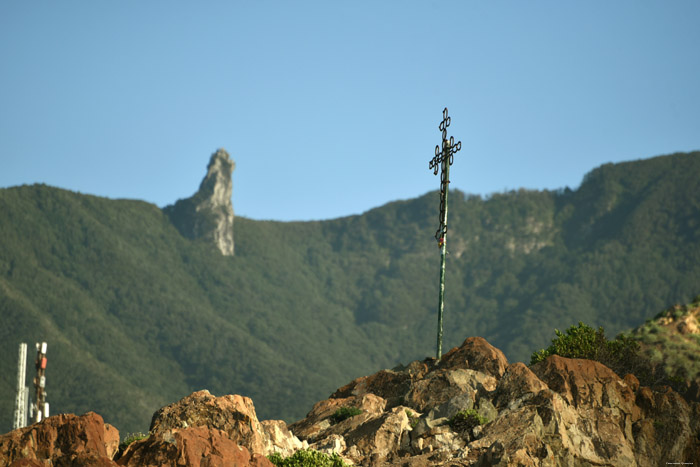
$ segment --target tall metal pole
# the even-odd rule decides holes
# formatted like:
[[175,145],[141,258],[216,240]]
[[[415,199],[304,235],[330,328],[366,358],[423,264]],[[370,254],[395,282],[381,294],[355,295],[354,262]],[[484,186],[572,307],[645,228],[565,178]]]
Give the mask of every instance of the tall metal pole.
[[447,127],[450,125],[451,119],[448,115],[448,111],[446,107],[443,111],[443,119],[439,126],[442,133],[442,151],[439,145],[435,147],[435,157],[430,161],[429,168],[433,170],[436,176],[440,168],[441,174],[440,205],[440,225],[435,235],[438,245],[441,250],[441,258],[439,292],[437,341],[436,358],[440,360],[442,353],[443,321],[445,278],[447,227],[448,199],[449,171],[450,166],[453,162],[455,153],[461,149],[461,141],[458,141],[455,145],[453,136],[447,139]]
[[26,376],[26,367],[27,343],[20,343],[19,348],[18,363],[17,386],[17,391],[13,424],[13,430],[25,427],[27,424],[27,402],[28,392],[25,386]]

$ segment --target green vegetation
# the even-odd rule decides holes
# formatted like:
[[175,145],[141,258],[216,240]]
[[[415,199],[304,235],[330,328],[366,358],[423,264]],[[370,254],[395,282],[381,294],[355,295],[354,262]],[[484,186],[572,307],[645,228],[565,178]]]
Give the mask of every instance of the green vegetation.
[[410,425],[412,429],[416,427],[418,425],[420,418],[413,412],[409,409],[406,409],[405,412],[409,420]]
[[136,433],[129,433],[124,437],[123,441],[119,444],[118,451],[119,452],[118,456],[120,456],[126,449],[129,445],[136,441],[140,441],[149,437],[149,433],[143,433],[140,432]]
[[364,411],[356,407],[342,407],[337,410],[334,413],[330,418],[332,424],[336,424],[342,421],[360,414]]
[[623,334],[618,335],[614,340],[608,340],[605,336],[604,330],[602,326],[596,330],[580,321],[577,326],[571,326],[563,333],[555,329],[556,338],[552,340],[552,344],[546,349],[542,349],[532,354],[530,364],[536,364],[551,355],[557,355],[568,358],[579,358],[597,361],[602,363],[610,368],[622,377],[629,373],[635,374],[643,384],[648,385],[652,384],[656,375],[649,360],[640,354],[640,346],[636,340]]
[[348,467],[341,457],[335,453],[329,455],[310,449],[303,449],[297,451],[291,456],[284,458],[278,453],[274,453],[268,456],[269,460],[278,467]]
[[[439,193],[432,192],[415,199],[391,203],[359,215],[324,221],[286,223],[235,218],[236,257],[223,257],[208,243],[183,237],[159,207],[140,201],[106,199],[39,185],[0,189],[0,374],[15,375],[18,343],[48,341],[47,393],[53,413],[96,411],[123,433],[147,430],[153,411],[204,387],[218,395],[236,393],[252,397],[259,417],[296,421],[304,416],[314,404],[354,378],[434,353],[439,253],[434,240]],[[612,335],[637,326],[671,303],[679,303],[698,293],[700,271],[700,152],[599,167],[586,176],[579,189],[555,191],[512,191],[483,198],[455,192],[450,195],[450,235],[448,246],[444,349],[459,345],[467,336],[482,336],[513,360],[527,361],[533,350],[548,346],[553,328],[563,329],[579,321],[603,327]],[[0,379],[0,432],[10,429],[16,384],[13,377]],[[648,336],[663,335],[660,327]]]
[[489,422],[487,418],[481,415],[474,409],[468,409],[459,412],[452,417],[450,419],[448,423],[452,430],[459,432],[470,430],[476,426],[485,424]]
[[650,360],[652,364],[663,368],[665,376],[672,387],[681,390],[688,385],[688,380],[698,379],[700,383],[700,335],[690,333],[684,334],[677,328],[688,318],[693,318],[689,321],[696,323],[700,322],[700,296],[696,296],[691,303],[684,305],[677,305],[666,309],[631,332],[630,336],[638,341],[641,346],[640,353]]

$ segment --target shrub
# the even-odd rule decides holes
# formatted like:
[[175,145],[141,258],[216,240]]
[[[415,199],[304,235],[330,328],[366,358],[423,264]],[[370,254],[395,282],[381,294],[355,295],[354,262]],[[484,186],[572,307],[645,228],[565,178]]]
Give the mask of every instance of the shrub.
[[468,409],[459,412],[452,417],[449,421],[449,426],[455,431],[461,432],[463,431],[470,430],[476,426],[488,423],[488,419],[478,414],[476,410],[472,409]]
[[336,424],[342,421],[360,414],[364,411],[356,407],[340,407],[330,418],[332,424]]
[[597,361],[607,366],[621,377],[629,373],[634,374],[639,380],[642,385],[651,386],[665,378],[662,368],[653,364],[651,360],[641,354],[639,343],[634,338],[621,334],[611,341],[606,338],[602,326],[596,330],[591,327],[579,322],[577,326],[571,326],[565,333],[555,330],[556,337],[547,349],[542,349],[532,354],[530,364],[532,365],[541,361],[551,355],[557,355],[568,358],[582,358]]
[[118,450],[119,455],[125,451],[128,446],[134,442],[147,438],[150,435],[146,433],[137,432],[139,433],[128,433],[124,439],[119,445]]
[[291,456],[284,458],[278,453],[273,453],[267,457],[276,467],[349,467],[337,453],[329,455],[310,449],[303,449],[297,451]]

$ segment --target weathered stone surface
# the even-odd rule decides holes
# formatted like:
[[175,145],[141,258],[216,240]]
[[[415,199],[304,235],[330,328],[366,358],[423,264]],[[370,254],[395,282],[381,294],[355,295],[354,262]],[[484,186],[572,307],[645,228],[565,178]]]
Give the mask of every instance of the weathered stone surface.
[[476,370],[498,378],[505,372],[508,362],[505,356],[501,350],[494,347],[481,337],[471,337],[466,339],[460,347],[455,347],[445,354],[440,360],[439,368],[462,368]]
[[295,451],[308,447],[308,444],[302,443],[287,427],[286,423],[281,420],[267,420],[260,422],[263,431],[264,451],[265,454],[278,453],[285,457],[292,455]]
[[609,368],[598,362],[581,359],[571,359],[554,355],[533,366],[532,371],[553,390],[558,392],[571,404],[575,406],[590,405],[596,407],[623,404],[625,408],[630,408],[634,403],[635,396],[632,390]]
[[101,416],[93,412],[89,412],[81,416],[70,414],[63,414],[50,417],[41,422],[0,436],[0,467],[15,465],[98,465],[113,466],[111,459],[119,443],[119,432],[109,424],[105,424]]
[[184,237],[194,239],[203,238],[210,241],[220,250],[223,255],[234,255],[234,233],[233,229],[234,213],[231,199],[232,191],[232,180],[231,175],[236,165],[224,149],[218,149],[211,157],[207,170],[207,174],[201,183],[199,189],[192,197],[178,200],[175,204],[165,207],[164,211]]
[[[621,378],[601,363],[552,356],[530,368],[521,363],[507,365],[484,340],[468,339],[463,347],[450,352],[451,361],[438,364],[426,361],[360,378],[337,391],[331,398],[316,403],[306,418],[288,427],[281,421],[258,422],[251,399],[238,396],[215,397],[202,390],[156,412],[150,437],[130,445],[116,463],[126,466],[186,465],[197,466],[271,466],[263,455],[275,451],[287,456],[303,446],[338,455],[357,465],[376,466],[585,466],[652,466],[700,460],[700,404],[685,399],[668,387],[643,387],[632,374]],[[85,415],[93,421],[76,421],[79,417],[65,416],[51,429],[37,425],[0,437],[0,466],[115,466],[110,458],[118,441],[118,433],[94,414]],[[449,422],[458,411],[472,409],[488,420],[482,424]],[[360,407],[364,412],[334,424],[330,418],[340,407]],[[287,428],[305,440],[301,443]]]
[[382,460],[396,453],[400,444],[402,435],[409,427],[409,421],[405,407],[396,407],[394,409],[364,423],[347,432],[344,437],[347,444],[355,446],[359,454],[351,460],[361,462],[366,459]]
[[330,398],[346,398],[352,396],[359,396],[370,393],[378,396],[388,401],[393,402],[392,406],[397,405],[411,387],[411,382],[414,378],[423,376],[427,371],[427,365],[424,364],[417,367],[408,368],[404,371],[382,370],[372,375],[358,378],[347,385],[339,388]]
[[415,381],[405,398],[405,404],[421,412],[437,407],[455,397],[467,392],[473,401],[479,389],[487,392],[496,388],[496,381],[494,377],[474,370],[459,368],[455,369],[439,369],[429,373],[422,379]]
[[[686,400],[668,388],[643,388],[632,374],[620,379],[612,370],[597,362],[553,356],[530,368],[521,363],[508,364],[500,352],[481,338],[466,339],[462,347],[449,351],[438,365],[427,361],[357,379],[339,390],[329,399],[316,404],[306,419],[291,425],[291,429],[313,434],[314,445],[338,453],[357,464],[382,466],[461,465],[501,466],[520,465],[542,466],[577,465],[642,466],[662,465],[666,462],[687,462],[700,458],[700,405]],[[374,411],[332,427],[327,419],[338,407],[357,403],[357,396],[368,397],[374,391],[391,399],[400,397],[407,407],[376,404]],[[454,413],[471,408],[487,419],[486,424],[455,432],[448,423]],[[410,374],[405,369],[411,366],[418,370]]]
[[[366,393],[359,396],[353,396],[342,398],[332,398],[316,403],[306,418],[289,426],[290,430],[300,439],[313,443],[320,439],[331,434],[341,434],[350,430],[356,425],[363,423],[382,414],[386,406],[386,400],[373,394]],[[355,407],[361,409],[362,413],[333,425],[330,419],[335,412],[344,407]]]
[[175,403],[162,408],[154,413],[149,432],[156,434],[177,428],[200,427],[214,428],[224,431],[231,440],[255,453],[265,453],[265,437],[263,429],[257,417],[253,403],[250,398],[238,395],[227,395],[219,397],[214,396],[205,390],[195,392]]
[[224,467],[228,466],[247,467],[272,467],[273,465],[266,457],[258,453],[252,453],[245,447],[239,445],[228,436],[224,431],[203,426],[167,429],[153,434],[147,439],[132,443],[117,462],[118,465],[133,467],[158,467],[166,465],[173,465],[193,467]]
[[543,382],[526,366],[521,361],[508,366],[506,371],[500,379],[496,388],[493,401],[496,407],[502,407],[514,403],[524,397],[529,397],[533,396],[542,390],[547,389],[547,385]]

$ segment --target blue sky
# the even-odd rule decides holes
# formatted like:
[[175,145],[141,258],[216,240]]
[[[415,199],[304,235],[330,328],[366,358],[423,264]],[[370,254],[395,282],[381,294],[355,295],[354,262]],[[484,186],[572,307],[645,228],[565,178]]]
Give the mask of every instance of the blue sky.
[[393,200],[410,198],[438,189],[439,181],[427,167],[441,136],[438,127],[445,105],[453,121],[448,133],[463,143],[451,171],[452,188],[483,195],[522,187],[534,189],[576,188],[586,172],[601,164],[700,148],[700,1],[477,2],[423,1],[222,2],[148,1],[56,2],[7,0],[0,3],[0,188],[37,182],[105,197],[140,199],[163,206],[196,192],[211,153],[224,146],[236,162],[233,202],[236,215],[257,219],[296,220],[323,219],[356,214]]

